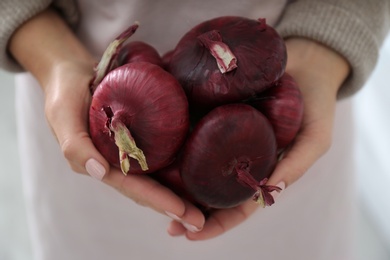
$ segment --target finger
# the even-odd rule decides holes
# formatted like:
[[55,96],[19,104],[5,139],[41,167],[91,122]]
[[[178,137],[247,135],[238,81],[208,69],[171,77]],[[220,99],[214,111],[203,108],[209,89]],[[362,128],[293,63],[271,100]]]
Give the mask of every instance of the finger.
[[80,173],[86,173],[95,178],[101,181],[108,171],[110,166],[103,156],[97,151],[90,138],[88,133],[84,131],[85,132],[74,132],[71,136],[63,138],[60,134],[59,141],[60,145],[63,153],[73,171]]
[[291,147],[285,154],[283,157],[278,163],[268,182],[269,185],[276,185],[280,186],[281,182],[286,187],[290,185],[300,178],[330,147],[331,143],[331,127],[332,123],[329,123],[328,120],[323,120],[318,122],[314,122],[304,126]]
[[127,197],[131,199],[140,205],[149,207],[160,213],[168,216],[175,220],[180,221],[194,227],[194,228],[201,229],[205,220],[202,212],[189,202],[184,201],[168,188],[146,175],[129,175],[125,176],[120,170],[112,169],[102,181],[113,187]]
[[181,216],[180,220],[179,220],[181,223],[186,229],[187,230],[192,233],[196,233],[202,230],[205,223],[205,217],[201,210],[195,206],[191,203],[185,200],[184,202],[185,204],[186,209],[185,213]]
[[103,180],[103,182],[114,188],[124,195],[140,205],[149,207],[161,213],[166,211],[178,216],[182,216],[185,211],[185,205],[183,201],[169,189],[163,186],[151,178],[145,175],[135,175],[133,174],[125,175],[118,169],[112,169]]
[[168,234],[172,236],[182,236],[186,234],[187,230],[180,222],[176,221],[171,221],[167,229]]
[[200,232],[195,233],[186,231],[186,237],[190,240],[204,240],[213,238],[218,236],[235,227],[246,220],[254,211],[260,207],[255,203],[251,200],[250,200],[237,207],[229,209],[217,210],[211,213],[210,217],[207,220],[203,228]]
[[184,213],[181,217],[175,216],[171,216],[174,221],[171,222],[167,230],[171,236],[175,236],[184,235],[186,231],[193,233],[196,233],[202,230],[205,222],[205,218],[203,213],[196,207],[191,203],[187,201],[184,201],[186,209]]

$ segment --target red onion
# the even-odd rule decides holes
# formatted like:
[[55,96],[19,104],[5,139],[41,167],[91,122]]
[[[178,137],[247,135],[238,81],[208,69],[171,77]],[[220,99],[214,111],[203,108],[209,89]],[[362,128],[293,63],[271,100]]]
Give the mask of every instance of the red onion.
[[153,178],[159,182],[163,185],[169,188],[174,192],[181,197],[186,199],[194,204],[197,204],[197,202],[188,192],[185,187],[180,174],[181,160],[180,155],[178,155],[178,156],[173,163],[168,166],[161,169],[149,175]]
[[181,175],[185,188],[195,200],[206,207],[215,208],[228,208],[236,206],[253,197],[254,200],[266,205],[270,205],[274,202],[270,192],[274,190],[281,190],[277,187],[265,185],[275,166],[277,154],[276,149],[276,142],[272,128],[268,120],[257,110],[247,104],[229,104],[215,108],[203,118],[196,126],[185,144],[181,165]]
[[289,75],[285,73],[278,83],[272,87],[261,93],[255,98],[249,100],[247,103],[251,105],[263,113],[268,119],[273,127],[275,134],[278,147],[280,149],[284,148],[291,143],[297,134],[301,126],[303,115],[303,99],[299,88],[295,80]]
[[135,42],[130,42],[124,45],[120,50],[118,56],[118,60],[119,66],[132,62],[149,62],[158,66],[163,67],[162,59],[156,49],[150,45],[144,42],[138,41],[133,41]]
[[162,56],[163,67],[167,70],[169,70],[169,64],[174,51],[172,50],[167,52]]
[[93,142],[102,155],[114,166],[121,168],[124,174],[130,173],[134,174],[152,172],[168,165],[173,161],[187,134],[189,126],[188,103],[184,92],[177,80],[162,68],[148,62],[132,62],[114,69],[120,48],[124,41],[134,33],[138,26],[136,23],[110,44],[97,67],[96,75],[91,88],[93,93],[89,116],[89,122],[90,134]]
[[169,70],[179,81],[185,90],[191,106],[199,108],[211,108],[218,105],[240,101],[256,94],[266,89],[276,82],[284,73],[286,62],[286,48],[283,40],[274,29],[266,24],[265,19],[254,20],[241,17],[227,16],[206,21],[196,26],[182,37],[175,49],[170,61]]
[[[103,80],[94,93],[90,111],[90,131],[91,137],[96,147],[111,164],[121,168],[124,173],[140,173],[144,171],[151,172],[168,165],[172,162],[184,141],[189,127],[188,106],[184,92],[175,78],[160,67],[146,62],[134,62],[122,66],[110,72]],[[138,160],[139,164],[133,164],[129,169],[130,158]]]

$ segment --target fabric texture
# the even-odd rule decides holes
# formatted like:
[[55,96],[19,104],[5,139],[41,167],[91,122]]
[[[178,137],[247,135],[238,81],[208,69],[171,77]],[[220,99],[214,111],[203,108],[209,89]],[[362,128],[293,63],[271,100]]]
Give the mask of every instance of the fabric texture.
[[390,26],[390,1],[386,0],[375,0],[371,1],[361,0],[349,0],[345,1],[333,0],[302,0],[298,1],[290,1],[281,21],[277,28],[280,34],[285,38],[299,36],[313,39],[335,50],[347,59],[352,68],[352,72],[339,92],[339,99],[351,95],[361,88],[370,75],[377,62],[379,50],[386,36]]

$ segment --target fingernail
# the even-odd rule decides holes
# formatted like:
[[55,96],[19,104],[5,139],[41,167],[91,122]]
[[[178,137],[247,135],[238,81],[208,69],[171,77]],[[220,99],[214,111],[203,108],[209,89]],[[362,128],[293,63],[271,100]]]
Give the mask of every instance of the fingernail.
[[197,233],[197,232],[201,231],[201,229],[195,226],[183,221],[184,222],[181,222],[184,227],[189,231],[193,233]]
[[166,215],[173,219],[174,220],[179,222],[189,231],[193,233],[195,233],[201,231],[201,229],[195,226],[184,221],[179,217],[171,212],[165,211]]
[[105,174],[105,168],[99,162],[92,158],[86,162],[85,168],[89,175],[99,180],[102,180]]
[[181,222],[181,218],[174,214],[170,212],[166,211],[165,210],[166,215],[170,217],[171,218],[176,221]]
[[285,186],[286,186],[284,182],[280,182],[275,186],[279,186],[277,187],[281,188],[281,191],[277,192],[279,191],[272,191],[271,194],[273,197],[275,201],[276,201],[276,200],[281,194],[285,188]]

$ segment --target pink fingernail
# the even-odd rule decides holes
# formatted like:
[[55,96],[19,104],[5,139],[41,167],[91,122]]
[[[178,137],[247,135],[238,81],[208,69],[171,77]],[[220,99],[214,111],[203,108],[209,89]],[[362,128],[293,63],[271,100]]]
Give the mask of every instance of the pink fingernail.
[[281,191],[277,192],[279,191],[272,191],[271,194],[273,197],[275,201],[276,201],[276,200],[281,194],[285,188],[285,186],[286,186],[284,182],[282,182],[284,181],[280,182],[275,186],[279,186],[277,187],[281,188]]
[[193,233],[195,233],[201,231],[201,229],[195,226],[184,221],[179,217],[171,212],[165,211],[166,215],[173,219],[174,220],[179,222],[189,231]]
[[102,180],[106,172],[104,166],[99,163],[99,162],[92,158],[86,162],[85,168],[89,175],[99,180]]
[[197,232],[201,231],[201,229],[195,226],[183,221],[184,222],[181,222],[184,227],[189,231],[193,233],[197,233]]
[[171,218],[176,221],[181,222],[181,218],[174,214],[170,212],[166,211],[165,210],[166,215],[170,217]]

